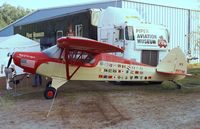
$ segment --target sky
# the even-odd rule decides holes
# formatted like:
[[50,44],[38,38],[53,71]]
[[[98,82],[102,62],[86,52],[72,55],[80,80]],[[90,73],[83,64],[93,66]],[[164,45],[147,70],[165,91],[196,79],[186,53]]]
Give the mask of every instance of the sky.
[[[34,9],[40,9],[53,7],[66,6],[81,4],[90,3],[105,1],[110,1],[108,0],[0,0],[0,7],[3,3],[7,3],[10,4],[14,6],[20,6],[25,8]],[[200,10],[200,0],[134,0],[132,1],[137,1],[141,2],[157,4],[166,5],[176,7],[187,8],[196,10]]]
[[[25,8],[34,9],[39,9],[43,8],[56,7],[63,6],[74,5],[78,4],[91,3],[97,1],[101,1],[103,0],[0,0],[0,5],[4,4],[2,3],[6,3],[16,6],[20,6]],[[105,0],[102,1],[106,1],[107,0]]]

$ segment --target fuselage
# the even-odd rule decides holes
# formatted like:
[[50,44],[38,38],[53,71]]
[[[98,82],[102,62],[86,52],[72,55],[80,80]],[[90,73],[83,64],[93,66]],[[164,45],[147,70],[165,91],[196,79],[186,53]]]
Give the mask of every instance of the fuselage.
[[[89,62],[71,59],[70,58],[67,62],[65,59],[56,58],[52,58],[48,57],[45,53],[41,52],[33,53],[35,52],[16,52],[14,55],[14,63],[20,67],[23,68],[25,72],[33,73],[33,74],[37,73],[45,76],[62,78],[68,80],[83,80],[106,81],[154,81],[173,80],[178,75],[166,75],[160,74],[156,72],[156,67],[154,67],[140,63],[130,60],[125,59],[111,54],[95,54],[92,61]],[[70,78],[67,77],[70,76]]]

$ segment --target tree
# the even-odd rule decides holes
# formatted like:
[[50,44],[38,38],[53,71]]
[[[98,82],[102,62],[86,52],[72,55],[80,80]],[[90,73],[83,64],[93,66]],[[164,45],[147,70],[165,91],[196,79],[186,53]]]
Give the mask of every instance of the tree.
[[25,9],[21,7],[17,7],[7,4],[2,4],[4,5],[0,6],[0,29],[12,23],[18,19],[24,16],[33,11],[34,10],[26,9]]

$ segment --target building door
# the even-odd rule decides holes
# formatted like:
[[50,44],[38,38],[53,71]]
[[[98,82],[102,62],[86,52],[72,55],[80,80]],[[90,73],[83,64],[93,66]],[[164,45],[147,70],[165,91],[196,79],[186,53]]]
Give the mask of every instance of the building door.
[[158,62],[158,51],[152,50],[142,50],[142,63],[147,64],[153,66],[157,66]]
[[[63,36],[63,31],[62,30],[58,30],[56,33],[56,40],[60,38]],[[58,41],[56,41],[56,42],[57,42]]]

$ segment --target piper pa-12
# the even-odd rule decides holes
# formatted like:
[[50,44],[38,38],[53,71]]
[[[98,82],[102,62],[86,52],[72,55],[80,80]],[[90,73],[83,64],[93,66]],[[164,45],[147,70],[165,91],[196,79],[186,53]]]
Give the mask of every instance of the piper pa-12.
[[184,78],[187,74],[187,64],[186,59],[184,54],[180,48],[176,48],[172,49],[162,61],[155,67],[140,63],[120,57],[116,56],[111,53],[119,52],[123,52],[123,50],[115,46],[89,39],[85,38],[71,37],[63,37],[58,39],[57,44],[41,52],[16,52],[12,55],[8,64],[9,65],[13,58],[15,64],[25,70],[23,71],[34,74],[35,73],[46,76],[51,78],[52,80],[47,86],[44,92],[44,97],[47,99],[51,99],[55,97],[57,89],[63,85],[70,80],[80,80],[103,81],[138,81],[161,82],[167,80],[175,81]]

